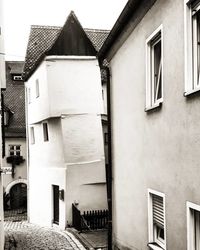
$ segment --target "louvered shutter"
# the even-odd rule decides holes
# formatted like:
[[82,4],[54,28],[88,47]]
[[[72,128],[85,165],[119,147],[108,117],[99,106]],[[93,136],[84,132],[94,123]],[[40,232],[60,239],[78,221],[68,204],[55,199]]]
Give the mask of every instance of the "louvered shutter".
[[152,197],[153,213],[153,223],[156,224],[161,227],[164,228],[164,210],[163,197],[158,196],[153,194]]

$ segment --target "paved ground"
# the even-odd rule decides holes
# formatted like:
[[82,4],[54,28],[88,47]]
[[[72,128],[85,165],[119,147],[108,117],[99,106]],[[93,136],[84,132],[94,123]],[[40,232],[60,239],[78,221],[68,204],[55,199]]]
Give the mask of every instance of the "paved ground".
[[[107,249],[107,230],[88,231],[80,233],[76,230],[72,228],[66,231],[62,231],[58,229],[41,227],[27,222],[27,215],[26,211],[22,209],[18,210],[6,211],[4,215],[5,215],[5,221],[4,225],[5,231],[5,250],[62,250],[71,250],[100,249]],[[85,247],[84,249],[83,244]]]
[[81,232],[81,233],[76,230],[72,228],[70,229],[68,229],[68,231],[73,233],[81,242],[85,247],[87,249],[101,249],[106,250],[107,248],[107,237],[108,231],[106,230],[99,230],[89,231]]
[[26,209],[21,208],[21,209],[10,210],[4,211],[4,221],[18,221],[27,220],[27,213]]
[[5,246],[4,250],[61,250],[83,250],[85,249],[75,237],[70,233],[65,231],[61,231],[57,229],[51,228],[40,227],[33,224],[31,224],[26,221],[17,222],[7,221],[4,226],[5,230]]

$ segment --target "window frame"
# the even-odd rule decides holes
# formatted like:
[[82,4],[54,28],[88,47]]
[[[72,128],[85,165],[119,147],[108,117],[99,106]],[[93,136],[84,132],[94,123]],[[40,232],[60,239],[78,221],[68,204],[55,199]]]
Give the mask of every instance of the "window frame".
[[31,145],[35,144],[35,130],[33,126],[31,126],[30,129],[30,144],[33,144]]
[[[192,5],[193,2],[194,4],[194,0],[185,0],[184,9],[184,26],[185,38],[184,36],[185,44],[185,79],[184,96],[187,96],[199,91],[200,91],[200,68],[198,73],[197,67],[198,62],[198,60],[200,65],[200,47],[199,50],[199,60],[197,53],[194,56],[194,46],[196,51],[198,50],[197,46],[193,42],[194,35],[195,37],[196,37],[195,41],[198,38],[194,34],[194,30],[193,23],[194,23],[196,18],[196,14],[193,14],[192,12],[194,8]],[[200,0],[197,5],[199,14],[200,14]],[[194,69],[194,65],[195,63],[196,67]],[[197,80],[199,76],[199,81],[197,81]],[[199,24],[200,26],[200,22],[199,20]]]
[[[154,190],[152,189],[148,189],[148,241],[149,241],[148,245],[149,245],[151,249],[158,249],[160,246],[160,249],[166,249],[166,225],[165,206],[165,194]],[[157,232],[156,227],[153,222],[153,195],[157,195],[156,196],[162,197],[163,201],[163,205],[164,223],[164,229],[163,227],[164,233],[164,240],[160,237],[156,237],[158,230]],[[155,247],[155,243],[157,244]]]
[[35,87],[36,89],[35,88],[36,92],[36,97],[37,99],[40,95],[39,83],[39,79],[36,79],[35,85],[36,83]]
[[28,100],[28,104],[31,104],[31,100],[32,102],[31,97],[31,88],[29,86],[27,89]]
[[[9,146],[9,156],[21,156],[21,145],[17,144],[11,144],[7,145]],[[11,149],[11,147],[14,147],[14,149]],[[12,151],[14,154],[11,154]],[[16,148],[19,147],[19,149]],[[19,154],[16,153],[19,152]]]
[[50,141],[49,140],[49,134],[48,123],[47,122],[43,122],[42,124],[43,130],[43,136],[44,142]]
[[[145,111],[147,111],[160,106],[163,101],[163,53],[163,25],[161,24],[146,40],[146,106]],[[153,47],[159,42],[161,42],[161,58],[160,62],[161,68],[160,76],[161,82],[161,98],[155,100],[155,78],[152,73],[153,62],[152,52],[153,54]]]
[[[194,212],[192,215],[192,210],[194,211],[198,211],[200,214],[200,205],[198,205],[194,203],[187,201],[186,206],[187,225],[187,250],[196,250],[194,244],[195,244],[194,240],[194,236],[195,232],[194,227],[195,226],[194,223],[195,223]],[[200,242],[200,234],[197,234],[199,239]],[[199,225],[199,232],[200,230],[200,223]]]

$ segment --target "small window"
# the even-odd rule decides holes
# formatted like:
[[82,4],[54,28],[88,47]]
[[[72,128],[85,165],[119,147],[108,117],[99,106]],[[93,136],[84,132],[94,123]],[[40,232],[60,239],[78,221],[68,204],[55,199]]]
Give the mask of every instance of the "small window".
[[166,242],[165,237],[166,239],[165,232],[165,218],[164,199],[164,194],[161,193],[156,191],[150,190],[149,193],[149,202],[148,206],[149,218],[149,244],[150,248],[155,249],[156,246],[161,248],[162,249],[166,249]]
[[43,131],[44,141],[48,141],[49,140],[48,133],[48,124],[47,123],[43,123]]
[[39,89],[39,81],[40,80],[36,79],[36,98],[38,98],[40,94]]
[[35,144],[35,138],[34,127],[30,127],[30,142],[31,144]]
[[147,66],[146,95],[146,109],[153,108],[160,105],[160,104],[163,100],[163,87],[162,66],[162,30],[160,26],[147,40],[147,62],[146,68]]
[[191,1],[187,1],[186,9],[185,14],[186,12],[185,25],[186,28],[185,33],[187,34],[185,43],[186,43],[185,49],[186,47],[185,55],[186,53],[185,68],[185,74],[186,72],[185,81],[185,96],[186,96],[192,93],[200,90],[200,0],[193,1],[189,0]]
[[108,133],[106,131],[104,134],[104,143],[107,144],[108,144]]
[[21,154],[21,145],[9,145],[9,155],[12,156],[20,156]]
[[18,75],[14,75],[13,78],[14,81],[22,81],[23,80],[22,76]]
[[187,225],[188,241],[188,245],[187,250],[200,250],[200,206],[192,203],[191,202],[187,202]]
[[28,102],[30,105],[31,101],[31,89],[29,88],[27,89],[28,93]]

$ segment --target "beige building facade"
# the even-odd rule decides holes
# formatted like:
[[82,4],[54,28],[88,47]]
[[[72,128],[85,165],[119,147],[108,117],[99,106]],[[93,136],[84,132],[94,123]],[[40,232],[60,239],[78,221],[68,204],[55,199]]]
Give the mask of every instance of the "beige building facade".
[[199,190],[200,162],[199,157],[200,139],[199,128],[200,124],[199,107],[200,103],[199,88],[199,44],[198,40],[200,23],[199,18],[200,1],[169,0],[145,1],[128,1],[121,15],[114,26],[99,54],[101,59],[107,58],[110,64],[111,80],[112,142],[113,174],[113,243],[116,249],[150,249],[195,250],[199,249],[200,226],[199,221],[200,201]]

